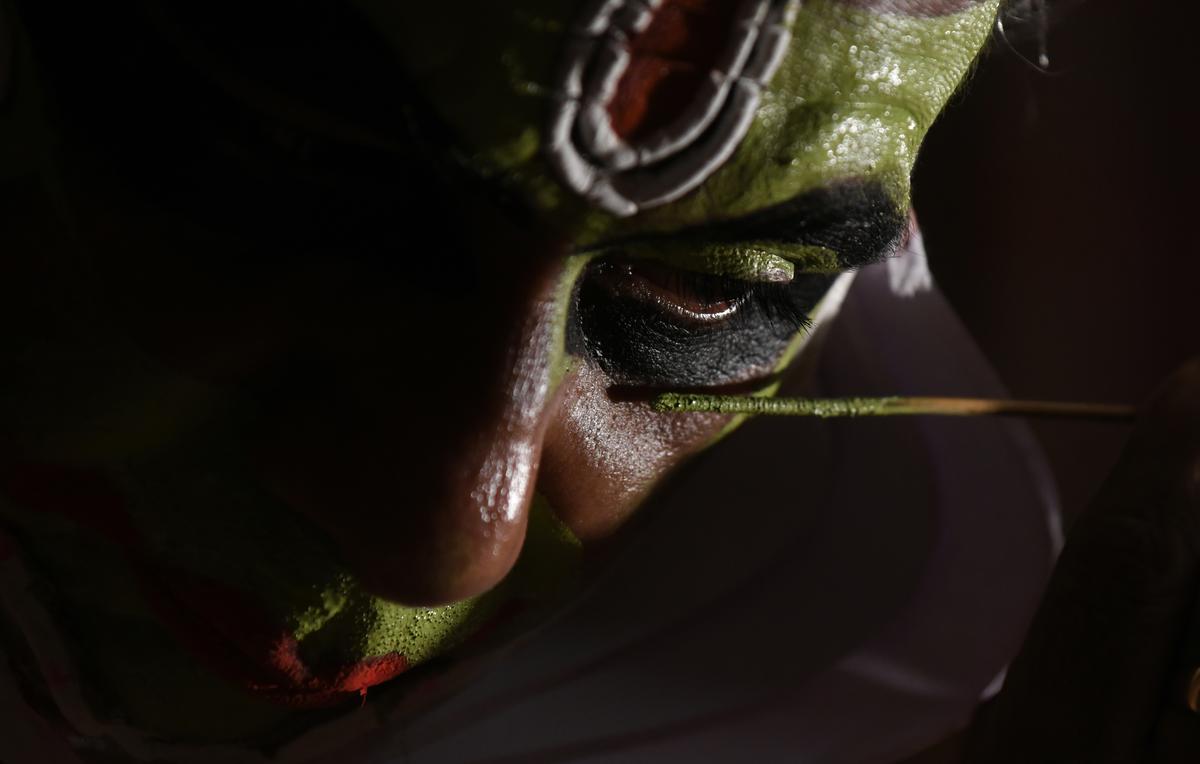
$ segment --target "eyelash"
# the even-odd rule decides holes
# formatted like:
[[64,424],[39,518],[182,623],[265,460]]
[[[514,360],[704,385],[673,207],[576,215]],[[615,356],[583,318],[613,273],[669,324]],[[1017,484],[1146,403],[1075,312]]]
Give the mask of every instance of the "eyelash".
[[[407,173],[387,173],[377,151],[341,144],[226,104],[207,113],[210,118],[167,147],[192,158],[181,167],[152,153],[143,158],[156,182],[148,184],[172,198],[170,206],[183,213],[196,209],[208,226],[251,238],[268,231],[263,259],[286,243],[290,255],[329,246],[365,262],[396,267],[394,216],[398,191],[394,176],[411,174],[412,168],[402,162]],[[677,388],[706,387],[770,373],[793,336],[809,327],[807,315],[824,291],[832,277],[800,275],[790,284],[749,282],[671,268],[666,291],[691,296],[702,303],[736,295],[727,315],[692,315],[668,298],[656,301],[614,296],[589,288],[588,278],[617,260],[597,261],[577,288],[569,334],[569,349],[593,359],[618,384]],[[414,214],[414,218],[429,221],[447,214],[425,189],[405,201],[432,214]],[[344,231],[360,232],[360,238],[347,242]],[[432,278],[428,283],[458,283],[462,280]],[[241,256],[228,267],[248,267]],[[193,192],[220,187],[222,194]]]
[[[811,323],[808,316],[835,277],[827,274],[799,274],[789,283],[752,282],[620,260],[594,262],[582,280],[576,294],[571,325],[577,329],[571,351],[589,357],[618,384],[645,387],[709,387],[769,374],[797,332],[806,331]],[[688,300],[729,306],[728,310],[700,315],[680,304]],[[660,282],[658,290],[640,290],[636,280],[648,272]],[[672,303],[663,292],[668,289],[679,298]]]
[[[659,305],[684,317],[706,322],[711,321],[715,315],[701,315],[681,304],[684,299],[705,305],[723,305],[729,308],[721,310],[721,318],[756,312],[778,320],[792,323],[796,332],[809,324],[807,314],[798,311],[787,283],[744,280],[669,267],[655,263],[639,263],[618,259],[603,261],[593,266],[593,275],[611,280],[613,276],[638,279],[658,287],[648,294],[643,290],[642,297],[657,303],[664,303],[670,298],[662,292],[672,293],[680,298],[680,302]],[[633,296],[640,290],[625,290]]]

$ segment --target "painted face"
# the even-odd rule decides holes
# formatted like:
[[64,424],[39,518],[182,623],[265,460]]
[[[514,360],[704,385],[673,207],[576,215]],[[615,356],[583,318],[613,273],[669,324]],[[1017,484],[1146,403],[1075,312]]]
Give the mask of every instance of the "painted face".
[[[220,4],[168,11],[108,8],[62,35],[49,3],[24,3],[1,136],[20,150],[2,189],[17,226],[6,226],[0,291],[6,376],[0,406],[0,557],[54,587],[47,615],[61,624],[56,667],[88,689],[92,716],[183,740],[244,740],[296,728],[301,709],[337,706],[456,646],[470,651],[477,630],[503,635],[569,592],[591,553],[618,534],[664,475],[738,424],[728,416],[654,414],[646,400],[661,389],[772,390],[803,344],[809,319],[841,272],[888,255],[907,230],[910,172],[923,135],[961,81],[988,34],[998,2],[966,0],[650,0],[418,3],[355,0],[230,19]],[[18,608],[4,634],[18,641],[38,615]]]

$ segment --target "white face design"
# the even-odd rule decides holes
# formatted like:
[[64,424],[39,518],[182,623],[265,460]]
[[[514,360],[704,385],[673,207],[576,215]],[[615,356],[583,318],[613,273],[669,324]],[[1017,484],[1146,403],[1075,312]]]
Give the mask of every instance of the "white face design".
[[[623,217],[673,201],[698,187],[732,155],[747,133],[762,95],[786,53],[799,0],[760,0],[732,6],[733,13],[719,20],[730,29],[720,41],[684,108],[665,122],[637,136],[613,110],[629,100],[643,101],[654,96],[635,90],[654,86],[644,82],[647,64],[661,71],[671,66],[660,54],[635,56],[654,45],[639,44],[641,37],[663,37],[676,19],[660,2],[622,1],[591,3],[571,26],[561,71],[554,84],[552,116],[545,138],[546,153],[562,182],[606,211]],[[673,65],[681,69],[693,63],[676,61]]]
[[[718,38],[686,99],[651,120],[633,120],[639,88],[621,88],[653,54],[648,39],[668,1],[582,12],[570,1],[480,2],[469,27],[458,4],[361,0],[301,11],[284,27],[264,11],[254,32],[278,47],[250,45],[228,61],[215,54],[246,28],[221,23],[220,11],[189,4],[134,22],[95,8],[71,38],[51,20],[35,32],[94,50],[95,67],[56,66],[56,98],[71,115],[50,166],[64,170],[32,213],[0,233],[0,250],[48,242],[19,263],[37,265],[0,285],[18,367],[5,381],[3,467],[94,491],[40,504],[16,483],[0,485],[0,514],[30,540],[67,610],[86,618],[94,664],[80,669],[120,701],[133,726],[174,735],[249,737],[291,722],[296,706],[346,702],[455,644],[504,603],[569,579],[583,555],[614,536],[667,474],[736,424],[727,415],[664,415],[647,404],[657,388],[769,388],[800,345],[808,317],[839,271],[888,252],[905,227],[907,172],[921,137],[985,40],[994,3],[947,15],[904,15],[831,0],[732,3],[744,24]],[[445,133],[446,156],[381,139],[354,120],[378,116],[403,136],[410,112],[377,96],[405,88]],[[80,521],[95,497],[114,511],[106,528]],[[558,19],[590,25],[573,54]],[[638,31],[627,60],[612,46],[618,28]],[[354,41],[313,67],[313,50],[328,41]],[[166,618],[142,587],[167,589],[173,610]],[[28,331],[22,316],[45,314],[53,332]],[[202,641],[236,660],[195,659]],[[183,695],[201,705],[195,713],[160,700]],[[236,735],[217,710],[238,707]],[[101,56],[117,39],[130,56]],[[72,238],[54,215],[69,210]]]

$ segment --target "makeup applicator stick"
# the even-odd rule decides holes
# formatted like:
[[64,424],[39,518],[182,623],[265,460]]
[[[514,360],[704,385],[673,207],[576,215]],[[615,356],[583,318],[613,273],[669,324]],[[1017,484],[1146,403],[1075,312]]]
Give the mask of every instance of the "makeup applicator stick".
[[664,393],[653,399],[652,406],[656,411],[664,413],[714,413],[756,416],[810,416],[823,418],[844,417],[931,415],[942,416],[999,416],[1131,422],[1137,409],[1126,405],[949,397],[924,397],[908,396],[829,398],[780,398],[726,395],[709,395],[686,393]]

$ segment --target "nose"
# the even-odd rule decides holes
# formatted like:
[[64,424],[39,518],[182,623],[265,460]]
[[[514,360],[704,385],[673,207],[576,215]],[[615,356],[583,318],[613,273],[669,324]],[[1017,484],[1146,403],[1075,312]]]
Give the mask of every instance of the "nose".
[[280,241],[207,239],[164,256],[155,247],[110,247],[100,263],[119,321],[138,345],[173,370],[204,381],[225,404],[202,431],[180,434],[181,442],[218,442],[223,455],[243,465],[248,481],[266,489],[260,499],[280,501],[372,592],[405,604],[436,604],[468,598],[498,583],[520,552],[548,414],[555,405],[555,368],[561,364],[570,287],[565,246],[485,195],[467,192],[415,171],[383,212],[345,213],[279,232]]
[[[306,307],[310,323],[320,324],[273,374],[274,383],[259,387],[261,410],[266,412],[255,449],[257,467],[271,490],[331,539],[338,557],[369,592],[404,604],[431,605],[461,600],[488,590],[507,574],[521,550],[548,418],[556,403],[556,369],[561,365],[570,288],[564,261],[551,245],[489,240],[490,261],[480,266],[461,296],[443,284],[433,290],[442,296],[428,299],[429,284],[365,285],[359,275],[322,273],[317,291],[327,303],[311,300]],[[507,249],[524,246],[522,257],[508,257]]]

